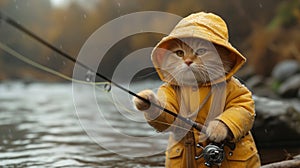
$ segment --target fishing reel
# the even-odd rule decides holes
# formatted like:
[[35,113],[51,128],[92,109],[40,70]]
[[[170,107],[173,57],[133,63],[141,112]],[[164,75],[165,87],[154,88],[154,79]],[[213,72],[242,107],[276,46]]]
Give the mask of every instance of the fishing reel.
[[203,157],[205,161],[205,165],[208,167],[211,167],[215,165],[221,165],[221,164],[225,157],[224,144],[222,144],[212,143],[204,147],[199,144],[198,142],[197,147],[198,147],[203,149],[202,153],[198,156],[195,156],[195,158],[196,160],[201,158],[202,157]]

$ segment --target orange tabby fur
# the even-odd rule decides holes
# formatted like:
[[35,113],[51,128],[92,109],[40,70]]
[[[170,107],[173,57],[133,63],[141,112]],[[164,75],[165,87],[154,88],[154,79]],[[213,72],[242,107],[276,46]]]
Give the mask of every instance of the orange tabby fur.
[[[164,67],[160,67],[169,73],[168,78],[169,81],[175,80],[181,85],[191,85],[190,80],[197,80],[197,83],[205,83],[215,79],[219,78],[229,72],[234,64],[235,64],[235,60],[228,56],[229,55],[229,51],[222,47],[216,46],[209,42],[204,40],[193,38],[187,38],[183,39],[178,39],[174,40],[167,44],[169,52],[167,53],[169,54],[166,60],[162,60]],[[207,131],[207,136],[211,141],[220,142],[226,138],[229,132],[227,126],[223,123],[217,120],[213,120],[208,124]],[[160,111],[158,108],[151,108],[151,105],[137,98],[134,98],[133,101],[137,109],[141,111],[145,111],[152,116],[157,116]],[[153,103],[159,104],[159,105],[164,103],[158,101],[154,92],[150,90],[144,90],[137,94]],[[186,73],[191,72],[193,73]]]

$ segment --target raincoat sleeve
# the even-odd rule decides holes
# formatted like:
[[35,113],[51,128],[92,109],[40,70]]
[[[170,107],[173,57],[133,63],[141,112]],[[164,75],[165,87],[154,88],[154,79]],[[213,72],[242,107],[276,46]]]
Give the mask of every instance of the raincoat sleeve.
[[[167,84],[163,84],[158,90],[157,95],[157,97],[162,107],[171,111],[175,113],[178,113],[178,109],[179,109],[177,101],[177,96],[174,90],[171,86]],[[165,112],[161,111],[160,110],[160,114],[155,118],[151,117],[148,113],[145,113],[145,117],[148,123],[158,131],[160,132],[167,131],[168,131],[172,123],[174,122],[175,118],[171,115]]]
[[237,79],[233,78],[228,82],[227,89],[227,98],[225,107],[225,111],[216,119],[218,119],[225,123],[228,127],[233,135],[233,141],[238,141],[249,132],[253,125],[255,116],[255,111],[254,102],[252,98],[252,93],[243,85],[237,80]]

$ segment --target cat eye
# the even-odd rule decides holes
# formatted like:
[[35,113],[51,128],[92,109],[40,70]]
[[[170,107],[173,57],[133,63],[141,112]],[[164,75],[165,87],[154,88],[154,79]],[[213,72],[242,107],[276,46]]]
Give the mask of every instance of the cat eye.
[[207,51],[207,49],[203,48],[198,49],[195,53],[195,55],[200,56],[206,53]]
[[177,56],[182,57],[184,56],[184,51],[182,50],[177,50],[173,53],[176,53]]

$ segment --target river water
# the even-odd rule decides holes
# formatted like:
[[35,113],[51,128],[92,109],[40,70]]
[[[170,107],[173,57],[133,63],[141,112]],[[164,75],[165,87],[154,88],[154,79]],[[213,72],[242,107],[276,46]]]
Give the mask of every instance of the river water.
[[[164,152],[167,146],[168,134],[163,134],[155,132],[146,122],[142,113],[135,110],[132,106],[131,97],[125,92],[114,87],[110,89],[109,85],[103,85],[96,87],[89,85],[67,83],[63,84],[36,83],[26,84],[20,82],[6,82],[0,84],[0,167],[70,167],[74,168],[79,167],[123,167],[133,168],[146,167],[153,168],[164,167]],[[280,147],[276,148],[260,149],[261,158],[264,163],[282,160],[286,159],[288,153],[299,153],[299,147],[295,148]],[[152,89],[155,91],[161,83],[152,81],[144,81],[146,82],[131,84],[124,87],[136,92],[145,89]]]
[[[39,83],[25,84],[18,82],[0,84],[0,166],[5,167],[132,167],[163,167],[164,163],[164,149],[167,143],[167,135],[158,135],[144,120],[142,115],[131,108],[131,102],[123,103],[118,100],[114,100],[112,94],[97,89],[92,96],[87,90],[95,87],[87,86],[72,86],[72,84],[53,84]],[[142,86],[155,87],[154,85],[150,85],[140,84],[136,89],[143,89]],[[99,108],[96,109],[95,101]],[[114,107],[122,107],[121,110]]]

